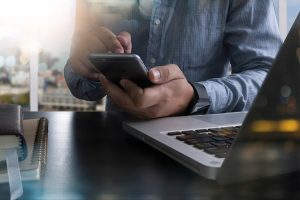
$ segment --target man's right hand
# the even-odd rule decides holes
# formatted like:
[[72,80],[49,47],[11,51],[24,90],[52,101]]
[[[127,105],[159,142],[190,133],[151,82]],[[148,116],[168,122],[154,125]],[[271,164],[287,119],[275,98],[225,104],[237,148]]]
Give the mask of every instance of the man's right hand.
[[69,61],[74,72],[85,77],[89,79],[95,80],[99,80],[99,72],[88,59],[88,55],[92,53],[106,53],[110,52],[115,53],[131,53],[132,46],[131,39],[131,35],[127,32],[121,32],[120,34],[116,35],[108,29],[104,27],[100,27],[92,32],[91,32],[78,36],[74,38],[73,45],[71,51],[71,55]]

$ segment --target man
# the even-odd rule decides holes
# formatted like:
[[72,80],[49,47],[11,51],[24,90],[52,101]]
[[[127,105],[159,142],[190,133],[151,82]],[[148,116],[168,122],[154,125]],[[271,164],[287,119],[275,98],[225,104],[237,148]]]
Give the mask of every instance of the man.
[[[73,46],[70,58],[65,68],[65,77],[69,87],[74,96],[88,100],[97,100],[108,95],[107,110],[117,110],[126,112],[140,118],[154,118],[166,116],[199,113],[197,114],[243,111],[249,108],[268,71],[281,44],[274,8],[273,0],[156,0],[150,1],[146,0],[137,2],[130,15],[116,26],[105,25],[88,27],[88,14],[83,4],[77,17],[77,25],[74,36]],[[88,53],[98,53],[100,52],[135,53],[139,55],[150,70],[148,76],[155,86],[144,89],[140,88],[134,83],[128,80],[121,80],[122,89],[113,84],[97,71],[87,58]]]

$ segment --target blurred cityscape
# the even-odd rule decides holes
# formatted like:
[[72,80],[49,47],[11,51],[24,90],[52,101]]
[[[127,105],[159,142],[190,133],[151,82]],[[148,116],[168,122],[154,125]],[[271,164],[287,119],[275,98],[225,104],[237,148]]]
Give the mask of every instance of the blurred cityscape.
[[[69,50],[71,43],[71,38],[74,26],[75,4],[75,0],[46,0],[42,1],[32,0],[25,1],[17,0],[1,0],[0,5],[0,103],[14,103],[21,104],[24,109],[29,109],[30,67],[32,52],[36,52],[38,56],[38,95],[39,110],[64,110],[87,111],[95,111],[104,110],[103,101],[93,102],[88,102],[74,98],[69,91],[65,82],[63,74],[63,69],[69,54]],[[91,7],[91,12],[95,13],[95,18],[98,18],[97,14],[106,15],[106,18],[120,18],[120,10],[124,9],[128,10],[137,0],[89,0]],[[289,28],[300,10],[300,0],[287,0],[288,4],[288,26]]]
[[[38,82],[39,110],[67,110],[86,111],[103,110],[102,101],[96,102],[89,102],[77,99],[72,96],[67,87],[63,74],[64,62],[61,61],[68,58],[65,57],[53,57],[50,52],[40,51],[38,57],[39,57],[38,76]],[[30,72],[29,74],[30,66],[30,57],[23,52],[17,47],[9,49],[0,49],[0,103],[12,103],[21,104],[25,109],[29,109],[29,90]],[[61,63],[59,67],[54,67],[59,63]]]

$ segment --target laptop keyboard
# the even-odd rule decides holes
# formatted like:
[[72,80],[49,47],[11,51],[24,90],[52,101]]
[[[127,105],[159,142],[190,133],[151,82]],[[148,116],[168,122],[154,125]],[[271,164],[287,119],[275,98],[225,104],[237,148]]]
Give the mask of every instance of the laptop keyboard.
[[205,152],[209,154],[211,154],[218,158],[225,158],[228,153],[228,151],[233,143],[234,143],[236,136],[237,136],[240,129],[240,126],[233,126],[235,127],[215,128],[211,129],[191,130],[184,131],[168,132],[167,135],[171,137],[175,137],[176,139],[194,147]]

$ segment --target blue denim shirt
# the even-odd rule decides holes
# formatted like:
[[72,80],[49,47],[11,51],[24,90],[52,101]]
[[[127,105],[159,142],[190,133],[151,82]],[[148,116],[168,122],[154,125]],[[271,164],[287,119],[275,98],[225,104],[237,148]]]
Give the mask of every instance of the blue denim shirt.
[[[128,16],[117,25],[113,26],[108,25],[114,32],[127,31],[132,34],[133,52],[141,56],[148,68],[173,63],[179,66],[188,80],[196,89],[200,86],[205,86],[211,105],[207,113],[216,113],[248,110],[256,95],[273,61],[282,42],[279,33],[277,21],[272,0],[154,0],[151,18],[143,16],[139,11],[138,6],[134,7]],[[68,85],[73,95],[79,98],[89,100],[97,100],[105,96],[99,82],[88,80],[74,73],[68,63],[65,68],[65,77]],[[118,109],[107,99],[107,110],[113,110]]]

